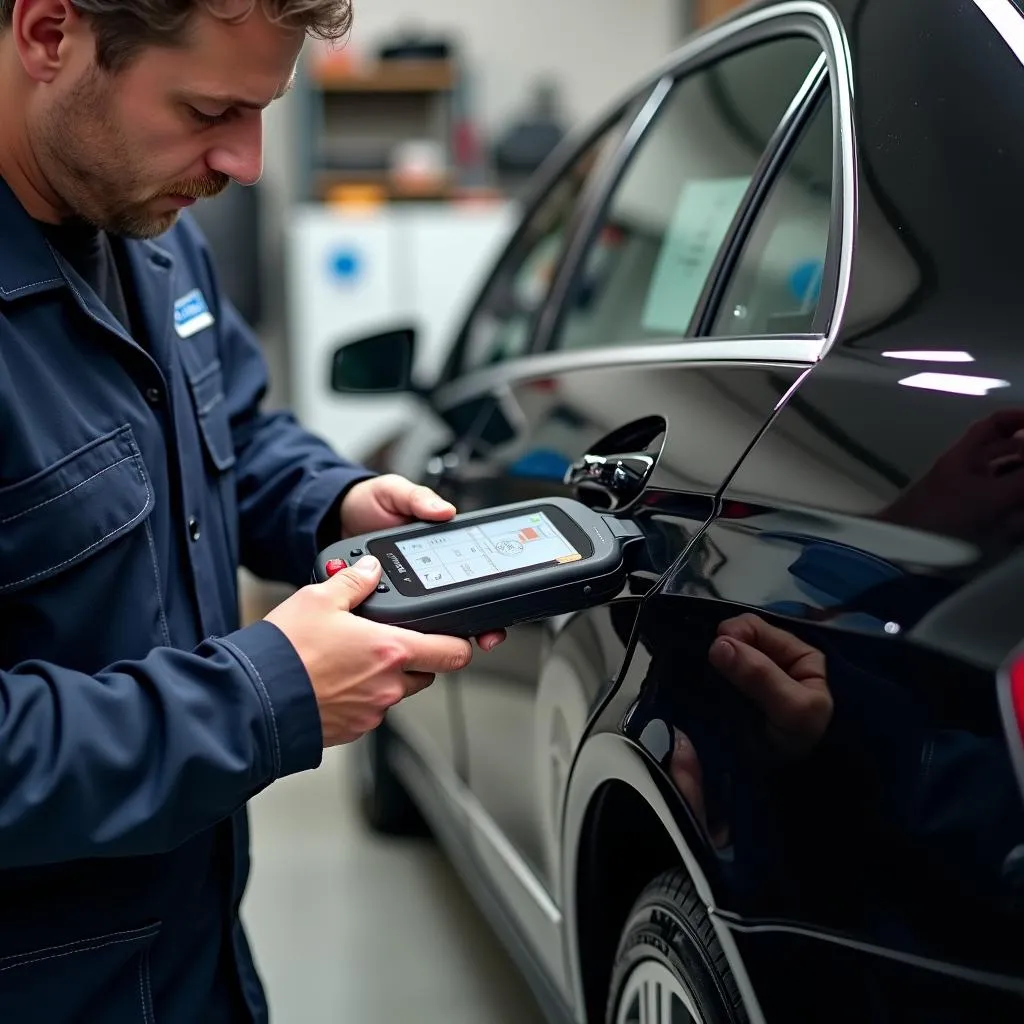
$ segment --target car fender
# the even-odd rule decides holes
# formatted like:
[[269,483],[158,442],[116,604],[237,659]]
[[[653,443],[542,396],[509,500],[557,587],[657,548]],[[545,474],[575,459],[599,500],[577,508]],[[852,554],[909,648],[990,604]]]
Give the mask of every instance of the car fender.
[[702,844],[687,807],[658,763],[641,747],[626,737],[611,731],[590,736],[580,749],[570,777],[564,807],[562,835],[562,867],[566,954],[570,993],[580,1021],[585,1020],[586,997],[580,947],[578,878],[580,873],[581,850],[588,841],[591,814],[602,791],[612,782],[627,786],[655,815],[708,910],[717,936],[739,988],[751,1024],[764,1024],[764,1018],[746,970],[730,931],[715,912],[716,904],[707,859],[696,854]]

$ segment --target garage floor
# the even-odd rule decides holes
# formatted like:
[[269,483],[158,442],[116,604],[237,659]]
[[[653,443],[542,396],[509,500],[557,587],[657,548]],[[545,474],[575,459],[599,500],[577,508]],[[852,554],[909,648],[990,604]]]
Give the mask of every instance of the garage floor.
[[243,912],[269,999],[273,1024],[396,1024],[401,1021],[435,1024],[540,1024],[542,1019],[527,989],[441,855],[429,842],[381,840],[367,833],[353,807],[349,750],[329,751],[320,770],[281,780],[252,802],[253,876]]

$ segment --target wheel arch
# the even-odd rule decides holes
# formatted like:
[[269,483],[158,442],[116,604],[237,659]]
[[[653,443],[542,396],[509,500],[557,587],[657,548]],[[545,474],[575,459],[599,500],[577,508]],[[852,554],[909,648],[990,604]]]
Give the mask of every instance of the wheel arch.
[[[562,843],[566,952],[571,993],[578,1020],[601,1021],[606,1008],[607,988],[618,940],[633,903],[645,886],[662,871],[681,865],[689,875],[701,899],[711,911],[716,905],[708,870],[695,852],[701,844],[684,806],[658,765],[639,747],[623,736],[606,733],[593,736],[582,746],[572,772],[566,797]],[[764,1024],[764,1018],[733,937],[715,913],[710,917],[738,986],[751,1024]]]

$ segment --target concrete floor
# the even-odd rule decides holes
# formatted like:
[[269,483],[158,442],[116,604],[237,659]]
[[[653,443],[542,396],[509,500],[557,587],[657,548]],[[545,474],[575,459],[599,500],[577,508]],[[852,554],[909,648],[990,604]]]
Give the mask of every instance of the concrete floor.
[[354,807],[350,751],[329,751],[320,770],[280,781],[252,802],[253,875],[243,912],[268,996],[273,1024],[400,1024],[541,1024],[541,1016],[526,987],[440,853],[428,841],[382,840],[367,832]]

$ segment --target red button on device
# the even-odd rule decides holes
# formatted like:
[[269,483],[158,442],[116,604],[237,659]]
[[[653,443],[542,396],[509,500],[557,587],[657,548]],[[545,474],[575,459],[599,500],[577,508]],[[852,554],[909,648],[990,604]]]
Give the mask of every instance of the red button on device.
[[328,577],[331,577],[347,568],[347,562],[341,559],[330,559],[325,566],[325,570]]

